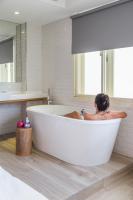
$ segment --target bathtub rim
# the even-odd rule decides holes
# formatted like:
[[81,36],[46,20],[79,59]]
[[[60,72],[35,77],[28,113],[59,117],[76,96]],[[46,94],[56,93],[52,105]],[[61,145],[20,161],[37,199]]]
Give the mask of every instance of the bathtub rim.
[[36,108],[45,106],[43,107],[49,107],[54,106],[52,107],[58,106],[62,106],[72,108],[72,107],[74,108],[77,106],[73,107],[75,106],[62,105],[58,104],[59,105],[39,105],[31,106],[27,107],[26,111],[29,112],[35,113],[43,115],[46,115],[53,118],[54,117],[58,118],[59,119],[63,119],[67,121],[75,122],[80,123],[80,122],[86,124],[107,124],[119,122],[119,124],[122,120],[122,118],[111,119],[105,120],[85,120],[79,119],[69,118],[59,115],[55,114],[51,114],[39,111],[40,110],[32,110],[32,108]]

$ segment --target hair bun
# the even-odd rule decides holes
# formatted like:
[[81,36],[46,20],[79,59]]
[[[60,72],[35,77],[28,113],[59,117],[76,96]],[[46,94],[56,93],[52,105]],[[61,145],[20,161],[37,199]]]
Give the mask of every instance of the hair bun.
[[108,109],[109,105],[109,96],[105,94],[101,93],[102,94],[98,94],[95,99],[95,102],[98,110],[100,111],[104,111]]

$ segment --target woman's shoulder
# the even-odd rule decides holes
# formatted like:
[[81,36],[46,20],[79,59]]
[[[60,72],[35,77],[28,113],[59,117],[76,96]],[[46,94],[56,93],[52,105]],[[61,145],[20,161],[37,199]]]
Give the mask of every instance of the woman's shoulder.
[[108,111],[107,114],[109,115],[111,119],[120,118],[126,118],[127,117],[127,113],[122,111]]

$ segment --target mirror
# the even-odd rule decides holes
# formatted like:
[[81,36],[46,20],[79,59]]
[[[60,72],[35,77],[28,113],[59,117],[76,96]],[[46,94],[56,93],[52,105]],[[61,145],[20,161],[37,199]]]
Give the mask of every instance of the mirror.
[[26,63],[25,62],[26,54],[25,56],[26,50],[26,24],[18,24],[11,22],[0,20],[0,82],[3,83],[10,83],[23,82],[23,74],[25,70],[24,70]]

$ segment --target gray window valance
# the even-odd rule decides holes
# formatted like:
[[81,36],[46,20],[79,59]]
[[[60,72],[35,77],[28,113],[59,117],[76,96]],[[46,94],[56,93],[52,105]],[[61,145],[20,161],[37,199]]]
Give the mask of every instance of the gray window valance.
[[10,38],[10,39],[0,42],[0,64],[11,63],[13,62],[13,38]]
[[109,6],[100,8],[90,12],[89,11],[83,14],[75,16],[72,17],[72,54],[81,53],[95,51],[112,49],[116,48],[129,47],[133,46],[133,1],[131,0],[127,0],[129,1],[119,1],[115,4],[117,5],[111,4]]

